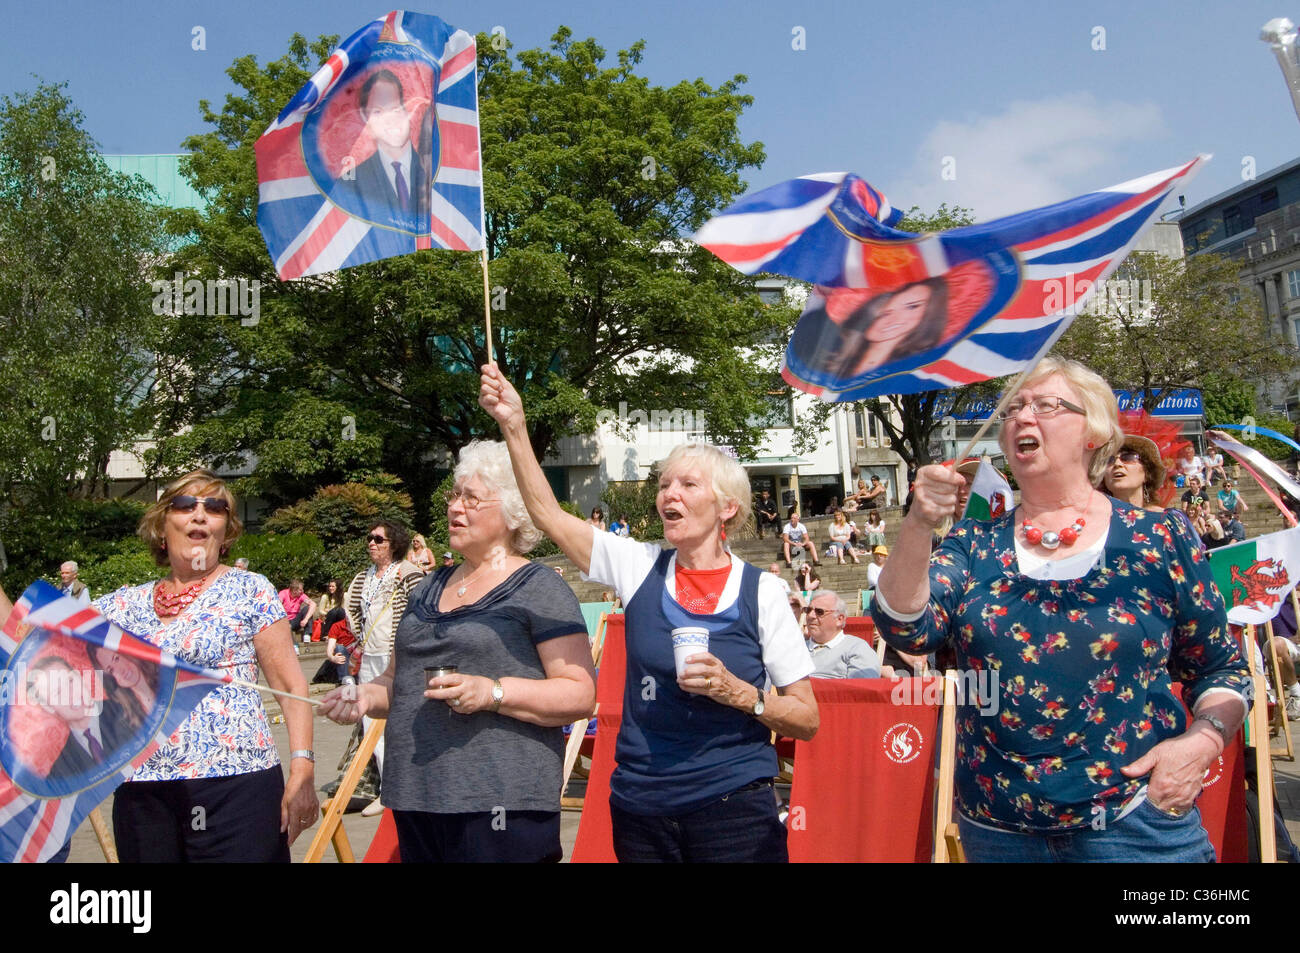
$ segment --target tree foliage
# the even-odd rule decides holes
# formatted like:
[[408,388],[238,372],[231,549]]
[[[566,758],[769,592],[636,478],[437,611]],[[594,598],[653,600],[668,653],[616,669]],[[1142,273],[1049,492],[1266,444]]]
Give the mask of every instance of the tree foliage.
[[161,212],[151,204],[155,197],[144,181],[114,173],[106,166],[62,86],[41,85],[34,91],[0,99],[0,501],[50,513],[70,496],[100,491],[111,450],[128,446],[152,427],[144,401],[152,383],[151,343],[156,320],[151,312],[145,268],[162,250]]
[[[659,88],[637,74],[642,44],[621,52],[610,66],[600,45],[559,30],[548,49],[525,50],[514,57],[479,39],[479,87],[491,285],[494,289],[493,346],[497,362],[523,393],[535,448],[547,452],[561,435],[592,430],[601,407],[653,407],[665,392],[704,408],[716,436],[746,452],[762,432],[747,422],[759,410],[767,376],[763,346],[788,316],[760,304],[748,279],[681,238],[742,192],[741,171],[762,161],[762,146],[741,141],[737,120],[751,99],[739,92],[743,76],[714,87],[699,79]],[[219,111],[200,103],[209,131],[190,138],[189,178],[211,203],[205,214],[178,215],[174,223],[190,239],[166,268],[201,277],[241,276],[262,281],[261,318],[256,325],[183,315],[170,324],[166,434],[152,463],[173,470],[197,457],[230,464],[256,453],[258,491],[286,503],[310,488],[382,469],[400,476],[425,524],[440,465],[474,436],[496,431],[477,405],[477,367],[484,358],[482,276],[477,255],[430,251],[288,283],[278,282],[256,226],[255,140],[337,41],[294,37],[285,56],[262,67],[251,55],[237,59],[227,71],[237,88]]]
[[1114,275],[1139,292],[1127,298],[1108,296],[1105,307],[1086,307],[1057,344],[1056,352],[1092,367],[1115,388],[1144,391],[1144,406],[1150,406],[1154,392],[1167,388],[1221,389],[1230,382],[1247,382],[1250,388],[1293,372],[1298,365],[1293,350],[1272,336],[1257,301],[1241,289],[1239,264],[1231,259],[1207,253],[1179,260],[1151,253],[1134,252]]

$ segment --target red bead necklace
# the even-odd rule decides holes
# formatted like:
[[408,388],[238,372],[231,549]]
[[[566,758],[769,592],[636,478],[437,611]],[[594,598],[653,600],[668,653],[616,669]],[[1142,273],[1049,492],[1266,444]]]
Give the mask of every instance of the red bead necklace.
[[1026,516],[1021,527],[1022,534],[1028,543],[1040,545],[1049,550],[1054,550],[1062,544],[1069,546],[1076,542],[1085,525],[1085,520],[1081,517],[1075,519],[1073,523],[1057,532],[1049,531],[1045,532],[1032,524]]
[[153,595],[154,610],[159,619],[178,615],[197,598],[211,574],[210,573],[194,583],[174,593],[167,593],[162,580],[155,584]]

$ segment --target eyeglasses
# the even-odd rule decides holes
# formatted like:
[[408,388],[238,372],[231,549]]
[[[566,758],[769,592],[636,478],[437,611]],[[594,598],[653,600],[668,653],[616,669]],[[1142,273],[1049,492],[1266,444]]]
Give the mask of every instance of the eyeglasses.
[[1123,450],[1109,458],[1111,466],[1117,461],[1129,464],[1142,462],[1142,458],[1138,452],[1130,450]]
[[810,607],[808,611],[820,618],[829,613],[835,613],[835,609],[831,609],[816,607]]
[[190,495],[179,495],[172,498],[169,502],[169,509],[180,512],[192,512],[200,503],[208,513],[224,515],[229,512],[229,505],[226,499],[215,497],[205,497],[201,498]]
[[386,537],[378,534],[370,534],[367,538],[367,543],[374,543],[377,545],[382,545],[390,541]]
[[447,499],[448,508],[454,503],[459,502],[466,511],[475,511],[485,505],[502,502],[498,499],[482,499],[463,489],[451,491]]
[[1080,414],[1086,414],[1083,408],[1058,396],[1040,396],[1027,403],[1023,400],[1017,399],[1012,400],[1002,411],[1000,419],[1005,420],[1016,417],[1028,406],[1035,417],[1042,417],[1051,416],[1063,409]]

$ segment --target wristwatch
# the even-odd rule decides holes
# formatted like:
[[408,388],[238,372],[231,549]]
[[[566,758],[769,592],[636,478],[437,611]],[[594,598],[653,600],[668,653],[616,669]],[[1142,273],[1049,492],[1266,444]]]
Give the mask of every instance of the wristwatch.
[[504,691],[500,679],[493,679],[491,712],[499,712],[504,698]]
[[765,712],[765,696],[762,689],[757,689],[757,697],[755,702],[751,709],[751,714],[755,717],[759,717]]
[[315,763],[314,752],[308,748],[290,751],[290,760],[298,758],[304,758],[310,762]]
[[1212,715],[1206,714],[1197,714],[1192,721],[1205,721],[1213,727],[1226,744],[1229,739],[1226,727],[1222,720]]

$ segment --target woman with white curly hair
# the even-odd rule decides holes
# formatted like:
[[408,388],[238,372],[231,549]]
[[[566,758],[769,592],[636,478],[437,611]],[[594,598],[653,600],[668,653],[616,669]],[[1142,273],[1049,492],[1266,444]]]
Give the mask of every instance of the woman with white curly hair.
[[[339,688],[322,698],[324,714],[336,721],[350,724],[363,715],[387,718],[383,804],[394,811],[402,862],[557,861],[561,856],[559,799],[564,741],[560,727],[591,713],[595,699],[595,682],[585,624],[575,595],[553,571],[524,557],[542,538],[524,507],[505,444],[475,440],[461,451],[447,508],[450,548],[463,555],[463,563],[437,568],[414,588],[396,634],[392,662],[382,676],[351,691]],[[428,669],[456,669],[431,677]]]

